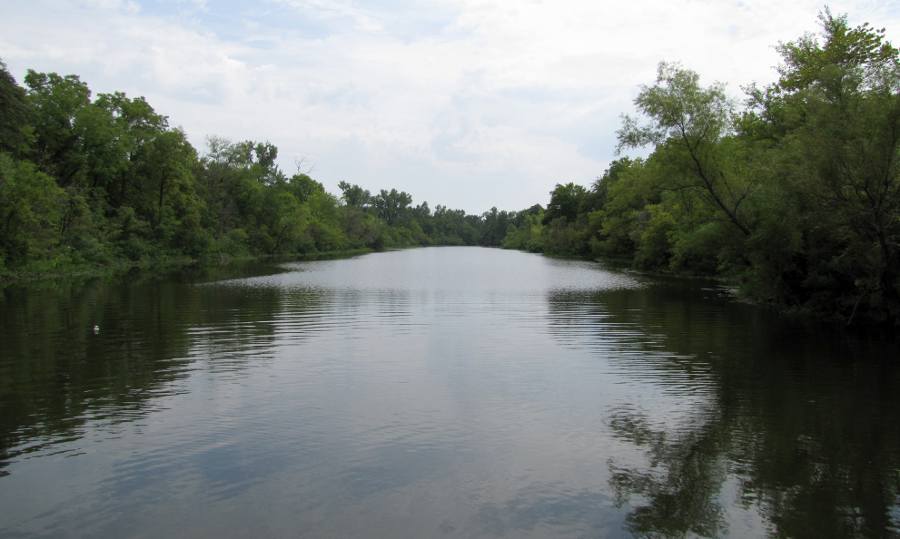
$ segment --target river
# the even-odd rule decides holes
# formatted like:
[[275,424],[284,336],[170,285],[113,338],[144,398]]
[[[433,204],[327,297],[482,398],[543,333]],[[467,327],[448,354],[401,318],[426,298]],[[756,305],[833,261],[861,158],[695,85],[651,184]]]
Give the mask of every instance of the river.
[[3,290],[0,301],[0,537],[381,537],[882,536],[900,534],[900,374],[897,345],[785,319],[761,308],[738,303],[712,283],[631,275],[588,262],[559,260],[513,251],[464,247],[415,249],[245,271],[225,278],[126,279],[78,285]]

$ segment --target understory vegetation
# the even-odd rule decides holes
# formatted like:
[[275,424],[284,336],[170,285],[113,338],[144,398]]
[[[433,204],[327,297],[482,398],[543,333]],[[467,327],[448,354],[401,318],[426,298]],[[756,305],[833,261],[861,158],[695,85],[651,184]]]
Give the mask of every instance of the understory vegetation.
[[900,60],[883,32],[866,24],[856,27],[826,11],[820,16],[822,32],[779,45],[782,61],[775,84],[745,88],[745,102],[735,103],[721,84],[701,85],[698,74],[677,64],[660,64],[655,83],[641,88],[635,103],[639,115],[625,117],[618,133],[619,150],[644,149],[643,158],[619,157],[590,188],[573,183],[557,184],[548,203],[515,212],[492,210],[479,216],[414,201],[409,193],[390,188],[374,194],[355,184],[340,182],[341,195],[328,194],[321,183],[301,172],[289,176],[277,166],[277,147],[267,142],[210,139],[202,155],[145,100],[118,93],[95,95],[77,76],[29,71],[20,87],[0,62],[0,277],[5,278],[194,261],[266,256],[310,256],[322,253],[428,245],[488,245],[565,256],[622,258],[641,269],[718,276],[737,283],[746,298],[853,323],[900,325],[900,178],[897,159],[900,136]]

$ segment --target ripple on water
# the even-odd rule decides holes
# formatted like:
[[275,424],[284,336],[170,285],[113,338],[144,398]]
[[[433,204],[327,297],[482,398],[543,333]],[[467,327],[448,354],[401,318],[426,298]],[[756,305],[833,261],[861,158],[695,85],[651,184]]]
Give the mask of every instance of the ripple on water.
[[[288,264],[285,272],[206,283],[161,283],[109,286],[16,298],[0,304],[0,521],[0,535],[193,536],[423,536],[509,537],[663,535],[760,535],[792,521],[814,527],[817,522],[803,500],[836,500],[831,516],[854,507],[852,522],[877,522],[875,506],[894,508],[897,492],[883,480],[900,468],[897,438],[877,425],[895,423],[900,413],[896,370],[853,361],[821,362],[829,347],[798,332],[774,345],[772,322],[753,307],[733,305],[709,286],[634,278],[593,263],[555,260],[524,253],[476,248],[449,248],[380,253],[348,260]],[[850,485],[877,485],[861,496]],[[845,411],[848,397],[857,413]]]

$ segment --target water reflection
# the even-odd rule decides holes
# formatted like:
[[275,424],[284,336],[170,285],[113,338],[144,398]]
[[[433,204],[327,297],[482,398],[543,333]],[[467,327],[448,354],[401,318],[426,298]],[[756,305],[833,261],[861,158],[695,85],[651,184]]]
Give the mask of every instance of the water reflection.
[[28,290],[5,289],[0,307],[0,338],[3,344],[0,356],[0,409],[0,467],[26,454],[47,449],[45,445],[76,441],[84,432],[85,422],[93,421],[114,433],[116,425],[146,416],[157,409],[147,403],[155,398],[173,395],[188,390],[175,384],[195,368],[198,358],[212,366],[230,369],[252,357],[255,362],[266,356],[257,352],[271,344],[274,333],[273,319],[283,298],[276,290],[207,288],[174,283],[148,283],[137,286],[113,286],[98,281],[85,285]]
[[[595,339],[605,347],[620,351],[638,349],[640,353],[611,353],[610,362],[619,371],[695,400],[700,386],[705,399],[684,412],[681,422],[659,417],[660,411],[625,405],[609,410],[608,424],[615,436],[642,450],[644,461],[628,465],[609,459],[610,484],[620,504],[640,500],[627,516],[628,530],[642,536],[724,535],[737,520],[734,514],[743,511],[763,518],[765,530],[779,536],[877,536],[897,532],[896,508],[900,499],[900,432],[896,421],[900,408],[896,347],[860,338],[841,337],[773,321],[766,312],[711,299],[692,305],[684,296],[696,291],[682,284],[676,287],[660,285],[646,290],[606,292],[590,299],[557,294],[548,298],[553,312],[561,305],[588,305],[604,314],[604,322],[595,324]],[[620,341],[612,346],[607,326],[643,328],[644,339],[612,333]],[[574,326],[582,324],[585,316],[574,316]]]
[[900,396],[895,344],[840,337],[776,320],[769,312],[729,301],[711,284],[645,279],[603,270],[599,265],[486,249],[426,249],[288,266],[288,271],[233,275],[212,282],[189,279],[3,291],[0,309],[0,536],[157,536],[526,537],[895,535],[900,487]]
[[611,499],[606,493],[584,489],[570,489],[559,483],[534,483],[523,489],[502,504],[487,503],[480,508],[478,516],[479,524],[478,534],[502,537],[541,536],[558,536],[607,537],[620,535],[621,518],[611,509]]

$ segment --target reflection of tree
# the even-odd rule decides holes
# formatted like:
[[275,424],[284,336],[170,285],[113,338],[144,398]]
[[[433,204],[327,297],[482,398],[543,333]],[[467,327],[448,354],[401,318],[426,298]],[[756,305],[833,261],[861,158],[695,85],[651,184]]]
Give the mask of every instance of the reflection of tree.
[[[258,358],[261,345],[272,341],[283,292],[271,287],[194,286],[169,282],[155,282],[128,285],[95,282],[87,285],[58,287],[24,291],[7,289],[0,292],[0,464],[0,469],[22,453],[39,451],[48,444],[80,438],[87,420],[98,419],[114,423],[132,420],[145,413],[149,399],[170,394],[175,381],[185,376],[195,358],[207,359],[208,366],[227,362],[229,369],[237,368],[252,358]],[[322,301],[319,295],[310,292],[293,301],[292,309],[305,309]],[[95,324],[101,328],[97,336],[91,330]]]
[[[4,384],[0,393],[0,400],[4,412],[0,418],[0,448],[5,460],[18,452],[37,451],[45,444],[63,438],[77,437],[86,416],[109,414],[116,410],[136,410],[148,394],[174,378],[178,371],[173,364],[159,365],[160,360],[184,357],[184,336],[173,333],[179,322],[176,314],[190,311],[177,304],[183,299],[164,294],[158,297],[148,297],[149,290],[123,288],[119,290],[94,283],[83,287],[63,287],[26,291],[4,290],[4,302],[0,306],[3,346],[0,355]],[[91,328],[97,323],[102,335],[93,335]],[[11,449],[25,442],[29,444],[10,453]],[[138,317],[135,308],[143,310]]]
[[680,536],[690,532],[704,536],[717,536],[723,527],[722,508],[718,502],[717,495],[726,472],[719,457],[721,449],[719,433],[715,429],[685,432],[672,436],[662,431],[654,431],[640,415],[618,414],[611,419],[611,425],[616,435],[648,451],[651,469],[620,467],[610,460],[611,482],[619,505],[624,504],[634,495],[640,495],[648,500],[647,504],[636,509],[628,516],[627,523],[632,532],[644,536]]
[[[825,364],[819,346],[804,348],[787,346],[789,356],[776,357],[766,375],[761,394],[738,410],[745,420],[731,426],[730,458],[746,464],[735,468],[744,479],[742,495],[759,502],[780,534],[792,536],[884,536],[896,525],[891,516],[899,501],[900,438],[897,376],[893,368],[886,368],[876,356],[869,356],[866,363]],[[810,363],[804,383],[797,384],[797,372],[785,365],[790,356]]]
[[724,499],[723,485],[730,477],[738,486],[738,504],[761,513],[776,536],[884,536],[898,532],[894,518],[900,498],[900,371],[888,359],[900,357],[895,345],[816,332],[777,321],[761,310],[700,297],[707,292],[683,283],[640,290],[620,290],[595,294],[557,293],[548,297],[552,331],[564,342],[588,319],[593,328],[579,328],[578,337],[607,352],[612,364],[626,374],[633,373],[666,389],[669,393],[694,398],[697,387],[704,387],[707,405],[693,415],[691,428],[652,424],[646,416],[629,409],[615,410],[609,422],[614,434],[647,454],[648,467],[622,466],[610,460],[611,483],[621,503],[639,503],[627,518],[633,532],[647,536],[720,535],[726,525],[722,508],[736,500]]

